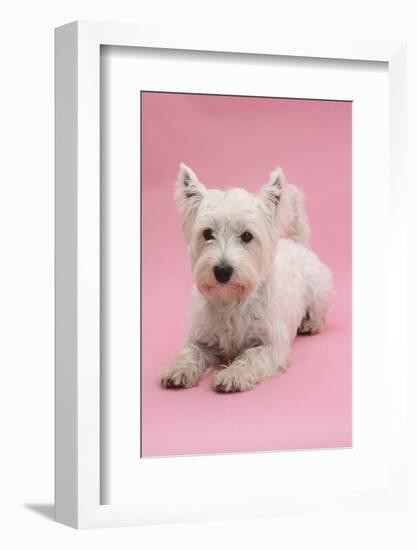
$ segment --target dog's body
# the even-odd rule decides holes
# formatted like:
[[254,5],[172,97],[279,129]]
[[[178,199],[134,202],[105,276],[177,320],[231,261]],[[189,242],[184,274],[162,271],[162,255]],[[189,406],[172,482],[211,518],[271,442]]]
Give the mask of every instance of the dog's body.
[[253,195],[241,189],[233,189],[229,191],[207,190],[188,167],[181,165],[177,183],[176,198],[189,248],[195,284],[186,343],[176,360],[161,371],[160,383],[166,387],[190,387],[196,385],[210,365],[228,364],[213,377],[213,387],[218,391],[227,392],[248,390],[262,380],[286,369],[290,362],[291,344],[297,334],[314,334],[323,329],[332,293],[331,272],[306,245],[309,234],[309,227],[301,193],[295,186],[289,185],[280,169],[271,174],[271,178],[258,195]]

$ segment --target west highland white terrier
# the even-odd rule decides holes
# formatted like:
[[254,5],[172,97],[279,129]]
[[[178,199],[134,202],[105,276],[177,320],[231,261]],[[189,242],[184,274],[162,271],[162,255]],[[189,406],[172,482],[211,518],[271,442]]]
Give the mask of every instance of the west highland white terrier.
[[181,163],[175,187],[175,197],[188,246],[194,281],[193,297],[185,344],[175,360],[162,369],[159,379],[161,385],[168,388],[189,387],[196,386],[210,366],[221,365],[225,367],[214,374],[211,386],[218,392],[234,392],[248,390],[264,379],[286,370],[290,362],[292,342],[297,334],[314,334],[323,330],[333,291],[331,272],[307,246],[310,231],[302,193],[296,186],[287,183],[281,167],[272,172],[269,180],[256,195],[239,188],[224,191],[206,188],[189,167]]

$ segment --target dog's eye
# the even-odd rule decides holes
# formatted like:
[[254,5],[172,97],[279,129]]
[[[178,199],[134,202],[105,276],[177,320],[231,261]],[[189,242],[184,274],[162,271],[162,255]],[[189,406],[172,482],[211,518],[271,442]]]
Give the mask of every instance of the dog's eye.
[[213,233],[211,229],[205,229],[203,232],[203,236],[206,241],[213,240],[214,236],[213,237]]
[[253,236],[250,232],[246,231],[240,236],[241,240],[245,243],[249,243],[253,238]]

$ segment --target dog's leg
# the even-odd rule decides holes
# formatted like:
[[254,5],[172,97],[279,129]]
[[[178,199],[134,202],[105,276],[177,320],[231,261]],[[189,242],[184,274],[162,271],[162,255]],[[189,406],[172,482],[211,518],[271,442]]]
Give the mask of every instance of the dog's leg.
[[272,346],[264,345],[248,349],[233,361],[230,366],[218,372],[213,378],[212,384],[214,389],[219,392],[235,392],[248,390],[264,379],[270,377],[279,372],[285,371],[289,363],[290,353],[289,348],[283,353],[278,353]]
[[315,313],[310,313],[310,310],[307,310],[305,315],[296,333],[303,336],[309,335],[313,335],[318,333],[322,330],[323,324],[319,318]]
[[309,307],[296,333],[303,336],[310,335],[314,335],[320,333],[324,328],[326,320],[326,316],[328,308],[328,301],[317,301],[316,303]]
[[297,335],[313,335],[322,331],[325,326],[327,314],[333,293],[332,280],[332,275],[329,269],[323,264],[319,264],[319,268],[315,273],[311,284],[310,299],[310,303],[297,331]]
[[210,365],[211,357],[208,352],[196,344],[191,343],[187,343],[182,350],[174,362],[167,365],[162,369],[159,378],[159,382],[163,387],[170,388],[178,388],[182,387],[187,388],[197,385],[207,369]]

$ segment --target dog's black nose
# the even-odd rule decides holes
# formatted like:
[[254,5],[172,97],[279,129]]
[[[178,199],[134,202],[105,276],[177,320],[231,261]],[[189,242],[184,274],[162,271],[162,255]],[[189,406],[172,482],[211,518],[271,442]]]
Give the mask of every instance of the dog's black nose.
[[219,264],[221,265],[216,265],[213,269],[214,275],[217,281],[221,283],[227,283],[231,278],[233,272],[233,268],[230,266],[225,264]]

